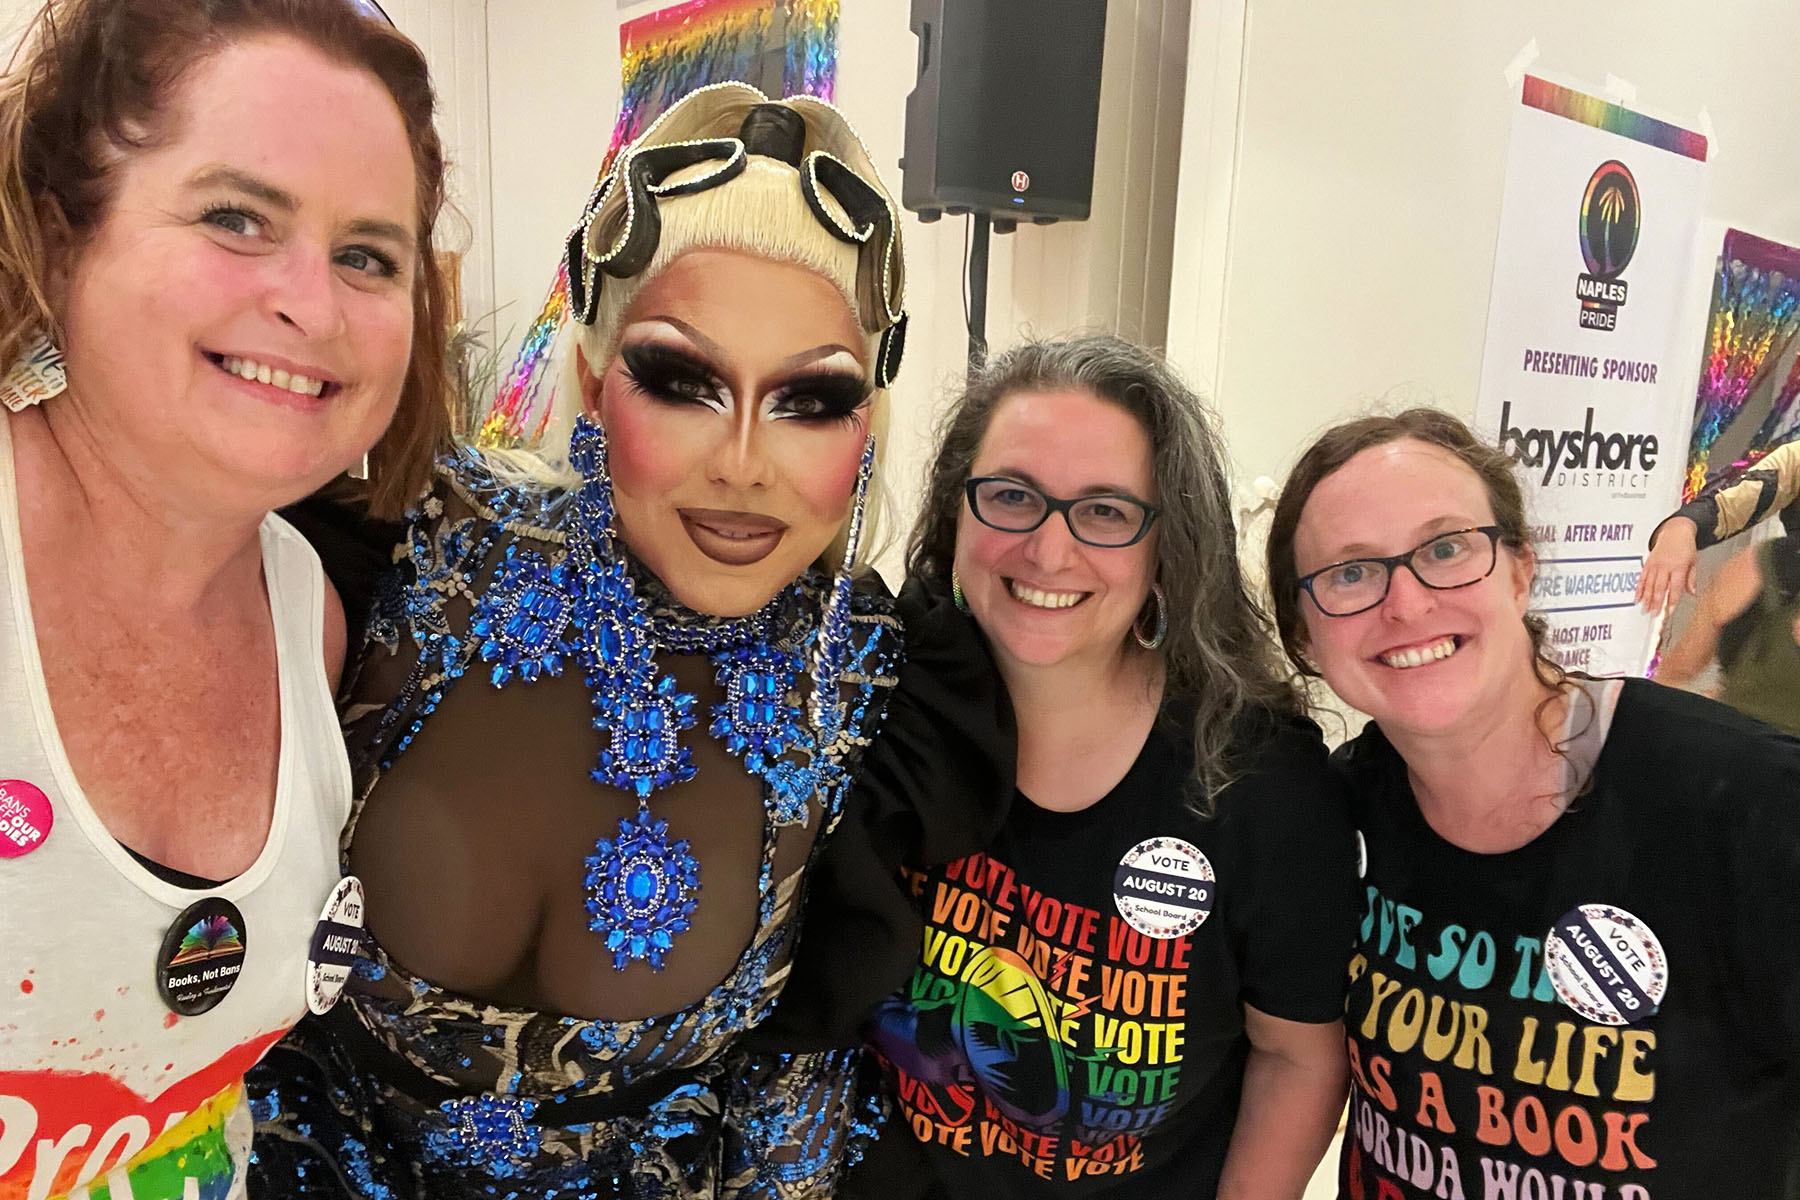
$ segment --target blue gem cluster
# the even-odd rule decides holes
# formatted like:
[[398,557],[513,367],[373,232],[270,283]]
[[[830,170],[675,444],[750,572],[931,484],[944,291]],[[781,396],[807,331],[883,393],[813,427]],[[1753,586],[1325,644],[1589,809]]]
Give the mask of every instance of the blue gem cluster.
[[622,821],[617,838],[597,840],[595,854],[586,858],[585,888],[591,929],[604,932],[607,949],[613,953],[613,968],[622,970],[633,960],[645,961],[659,971],[676,934],[688,931],[699,885],[699,864],[688,851],[687,840],[669,841],[668,823],[641,809],[634,820]]
[[536,1106],[530,1099],[484,1093],[445,1101],[440,1105],[456,1155],[472,1165],[494,1173],[522,1161],[528,1160],[537,1153],[541,1140],[540,1130],[528,1122]]
[[[899,631],[878,601],[858,595],[853,618],[847,574],[831,582],[811,574],[760,614],[728,622],[679,608],[654,581],[630,573],[612,539],[603,443],[595,436],[574,446],[593,485],[561,493],[505,486],[474,451],[460,451],[438,467],[444,485],[474,509],[474,518],[450,519],[437,493],[425,498],[404,547],[412,569],[380,590],[369,636],[394,652],[410,634],[418,658],[402,691],[360,735],[380,772],[392,765],[459,677],[479,672],[500,688],[580,671],[594,697],[597,778],[606,753],[635,812],[583,860],[590,924],[608,947],[615,967],[660,964],[693,917],[700,863],[650,808],[664,786],[644,765],[660,760],[698,724],[766,785],[756,935],[724,983],[682,1011],[626,1022],[555,1018],[562,1032],[554,1059],[503,1057],[500,1073],[472,1084],[489,1092],[431,1112],[420,1128],[415,1160],[471,1172],[485,1194],[581,1197],[604,1194],[624,1175],[661,1181],[659,1139],[692,1132],[712,1119],[686,1101],[665,1114],[606,1123],[607,1141],[565,1156],[585,1133],[546,1115],[543,1095],[633,1083],[712,1061],[735,1034],[762,1021],[775,1003],[799,905],[773,883],[779,828],[820,818],[827,830],[840,811],[848,780],[837,762],[878,728],[900,649]],[[359,1002],[382,1026],[407,1028],[403,1040],[434,1073],[460,1078],[487,1048],[533,1044],[524,1031],[545,1015],[486,1007],[478,1014],[386,958],[377,943],[358,975],[393,978],[403,997],[360,996]],[[828,1166],[810,1149],[796,1164],[790,1146],[821,1144],[812,1122],[835,1126],[841,1063],[815,1077],[796,1062],[772,1076],[761,1075],[733,1107],[768,1110],[767,1119],[741,1120],[747,1163],[780,1160],[755,1169],[759,1189],[792,1190],[791,1174]],[[724,696],[706,710],[672,683],[660,697],[656,656],[704,655]],[[686,696],[673,721],[626,720],[629,703]],[[453,617],[452,601],[467,603],[466,623]],[[814,707],[800,702],[810,682]],[[788,1097],[809,1097],[801,1111]]]
[[[677,935],[688,930],[700,886],[700,871],[687,840],[670,839],[667,822],[650,815],[651,796],[694,777],[695,767],[681,735],[695,726],[697,699],[657,666],[657,653],[708,654],[726,698],[710,711],[707,732],[765,781],[769,820],[777,827],[806,823],[813,796],[832,797],[844,783],[834,746],[845,721],[838,687],[851,651],[850,576],[839,573],[812,641],[812,720],[795,702],[803,657],[771,635],[804,594],[797,582],[758,613],[736,620],[682,624],[652,612],[615,544],[613,503],[603,430],[583,417],[577,419],[569,459],[584,481],[573,494],[568,555],[555,565],[533,551],[510,544],[490,586],[475,598],[470,631],[494,686],[560,675],[569,661],[581,665],[602,742],[591,778],[635,797],[640,809],[586,859],[585,892],[590,929],[603,937],[619,971],[638,961],[660,971]],[[871,441],[862,458],[857,495],[865,495],[874,455]],[[860,501],[852,523],[860,527]]]

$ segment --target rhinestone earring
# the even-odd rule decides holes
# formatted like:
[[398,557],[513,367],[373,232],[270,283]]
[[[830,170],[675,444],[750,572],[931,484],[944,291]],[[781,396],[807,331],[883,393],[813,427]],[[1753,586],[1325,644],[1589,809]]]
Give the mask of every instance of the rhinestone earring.
[[823,609],[813,657],[811,714],[821,752],[834,743],[843,725],[843,707],[839,694],[839,682],[849,654],[851,601],[854,581],[852,575],[863,532],[868,492],[871,484],[876,444],[872,433],[866,440],[858,471],[854,500],[843,559],[832,583],[830,595]]

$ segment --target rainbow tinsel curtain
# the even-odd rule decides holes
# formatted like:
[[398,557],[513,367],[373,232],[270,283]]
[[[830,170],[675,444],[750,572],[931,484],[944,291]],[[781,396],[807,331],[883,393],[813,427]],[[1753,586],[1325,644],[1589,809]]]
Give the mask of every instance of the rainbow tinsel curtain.
[[[620,29],[622,87],[620,109],[608,152],[596,178],[605,174],[615,156],[675,101],[700,86],[731,80],[749,82],[771,96],[811,95],[831,101],[835,86],[839,0],[689,0],[623,24]],[[560,264],[542,307],[526,331],[519,350],[499,386],[475,439],[480,446],[531,447],[540,437],[549,414],[548,360],[557,335],[568,318],[566,265]]]
[[1695,405],[1695,416],[1683,496],[1684,502],[1739,472],[1775,445],[1793,435],[1800,415],[1794,411],[1800,392],[1800,366],[1792,370],[1775,394],[1772,409],[1758,428],[1744,457],[1730,464],[1713,464],[1711,452],[1722,434],[1736,420],[1746,401],[1800,335],[1800,250],[1732,230],[1727,233],[1715,283],[1706,346]]

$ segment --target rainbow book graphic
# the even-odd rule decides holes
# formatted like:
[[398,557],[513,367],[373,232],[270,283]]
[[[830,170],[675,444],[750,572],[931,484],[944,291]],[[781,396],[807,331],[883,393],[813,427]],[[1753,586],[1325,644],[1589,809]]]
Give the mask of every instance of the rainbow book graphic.
[[241,936],[227,917],[214,915],[203,919],[191,927],[184,936],[180,948],[168,965],[174,967],[229,955],[240,955],[245,952]]

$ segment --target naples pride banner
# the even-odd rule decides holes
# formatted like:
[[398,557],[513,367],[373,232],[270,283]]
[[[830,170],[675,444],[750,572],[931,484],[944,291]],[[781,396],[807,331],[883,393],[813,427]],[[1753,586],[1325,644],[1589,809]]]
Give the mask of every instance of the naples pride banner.
[[1513,122],[1477,407],[1477,432],[1511,454],[1518,464],[1540,557],[1531,606],[1548,619],[1552,649],[1563,666],[1599,675],[1642,675],[1653,651],[1653,621],[1635,607],[1634,591],[1652,528],[1679,503],[1692,410],[1692,378],[1673,378],[1672,362],[1690,338],[1678,325],[1688,293],[1704,192],[1707,139],[1695,133],[1542,79],[1526,75]]

